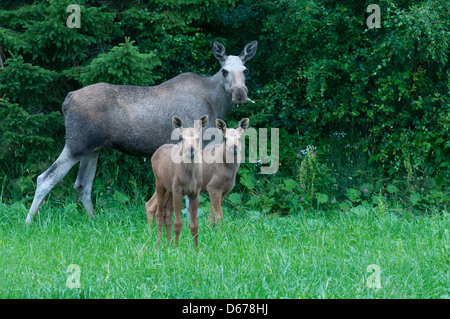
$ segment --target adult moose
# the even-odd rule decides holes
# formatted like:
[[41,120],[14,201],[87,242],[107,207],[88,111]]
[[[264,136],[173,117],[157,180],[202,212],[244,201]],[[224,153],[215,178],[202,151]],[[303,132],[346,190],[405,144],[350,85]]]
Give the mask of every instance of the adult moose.
[[231,111],[234,104],[246,103],[248,99],[245,81],[247,70],[244,64],[256,54],[257,42],[253,41],[247,44],[239,56],[227,55],[225,47],[216,40],[213,45],[213,53],[220,63],[221,69],[214,76],[206,77],[191,73],[183,73],[159,85],[147,87],[123,85],[112,85],[104,83],[93,84],[68,94],[62,106],[62,110],[65,118],[66,142],[62,152],[55,162],[42,174],[37,179],[37,187],[33,201],[26,219],[26,224],[31,224],[43,199],[48,193],[67,173],[76,163],[81,162],[74,187],[78,190],[80,198],[89,216],[94,217],[94,210],[91,199],[92,183],[95,173],[100,149],[111,149],[120,151],[130,155],[150,157],[161,145],[169,142],[172,130],[170,119],[175,115],[183,118],[187,126],[194,126],[194,120],[206,114],[210,118],[209,126],[214,125],[216,118],[225,118]]

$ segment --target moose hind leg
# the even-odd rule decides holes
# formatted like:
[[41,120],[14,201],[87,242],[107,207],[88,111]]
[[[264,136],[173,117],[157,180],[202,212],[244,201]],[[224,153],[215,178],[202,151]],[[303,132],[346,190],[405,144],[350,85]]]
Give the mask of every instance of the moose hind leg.
[[99,151],[96,151],[88,155],[81,159],[80,165],[76,181],[74,187],[79,193],[80,198],[90,218],[95,216],[91,198],[92,185],[95,175]]
[[67,173],[79,160],[72,157],[70,154],[69,150],[65,147],[60,155],[56,161],[42,174],[37,178],[37,186],[34,198],[28,214],[26,220],[26,224],[32,224],[33,219],[36,214],[41,203],[44,198],[50,191]]

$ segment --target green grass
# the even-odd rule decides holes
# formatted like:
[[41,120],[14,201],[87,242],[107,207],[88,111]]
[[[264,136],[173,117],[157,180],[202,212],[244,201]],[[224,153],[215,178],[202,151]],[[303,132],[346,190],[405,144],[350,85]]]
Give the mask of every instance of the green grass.
[[[228,211],[223,227],[208,226],[206,213],[200,217],[199,252],[194,251],[189,228],[184,224],[179,247],[164,245],[156,250],[156,227],[148,231],[143,206],[114,206],[106,211],[99,212],[97,221],[88,220],[85,212],[74,204],[63,205],[49,201],[42,206],[34,224],[29,228],[24,222],[28,210],[20,204],[12,205],[0,204],[0,298],[448,298],[450,294],[449,265],[449,237],[450,213],[437,211],[427,215],[415,215],[390,211],[380,214],[374,209],[359,206],[346,213],[323,213],[283,217],[250,215],[234,216]],[[66,286],[68,275],[67,269],[70,264],[77,264],[81,269],[80,289],[71,289]],[[367,278],[372,275],[366,268],[374,263],[380,267],[381,289],[367,288]]]

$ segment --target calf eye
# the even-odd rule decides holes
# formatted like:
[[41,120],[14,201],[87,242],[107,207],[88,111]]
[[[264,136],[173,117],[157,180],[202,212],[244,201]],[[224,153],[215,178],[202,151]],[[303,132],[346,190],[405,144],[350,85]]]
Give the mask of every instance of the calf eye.
[[225,78],[229,73],[227,70],[222,69],[222,73]]

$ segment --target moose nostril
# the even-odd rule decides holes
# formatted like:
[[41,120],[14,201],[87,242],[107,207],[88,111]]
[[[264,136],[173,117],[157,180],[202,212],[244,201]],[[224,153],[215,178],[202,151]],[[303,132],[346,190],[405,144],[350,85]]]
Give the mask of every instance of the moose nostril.
[[247,90],[244,86],[244,88],[234,88],[236,89],[232,90],[233,96],[233,100],[236,102],[244,102],[244,104],[247,100]]

